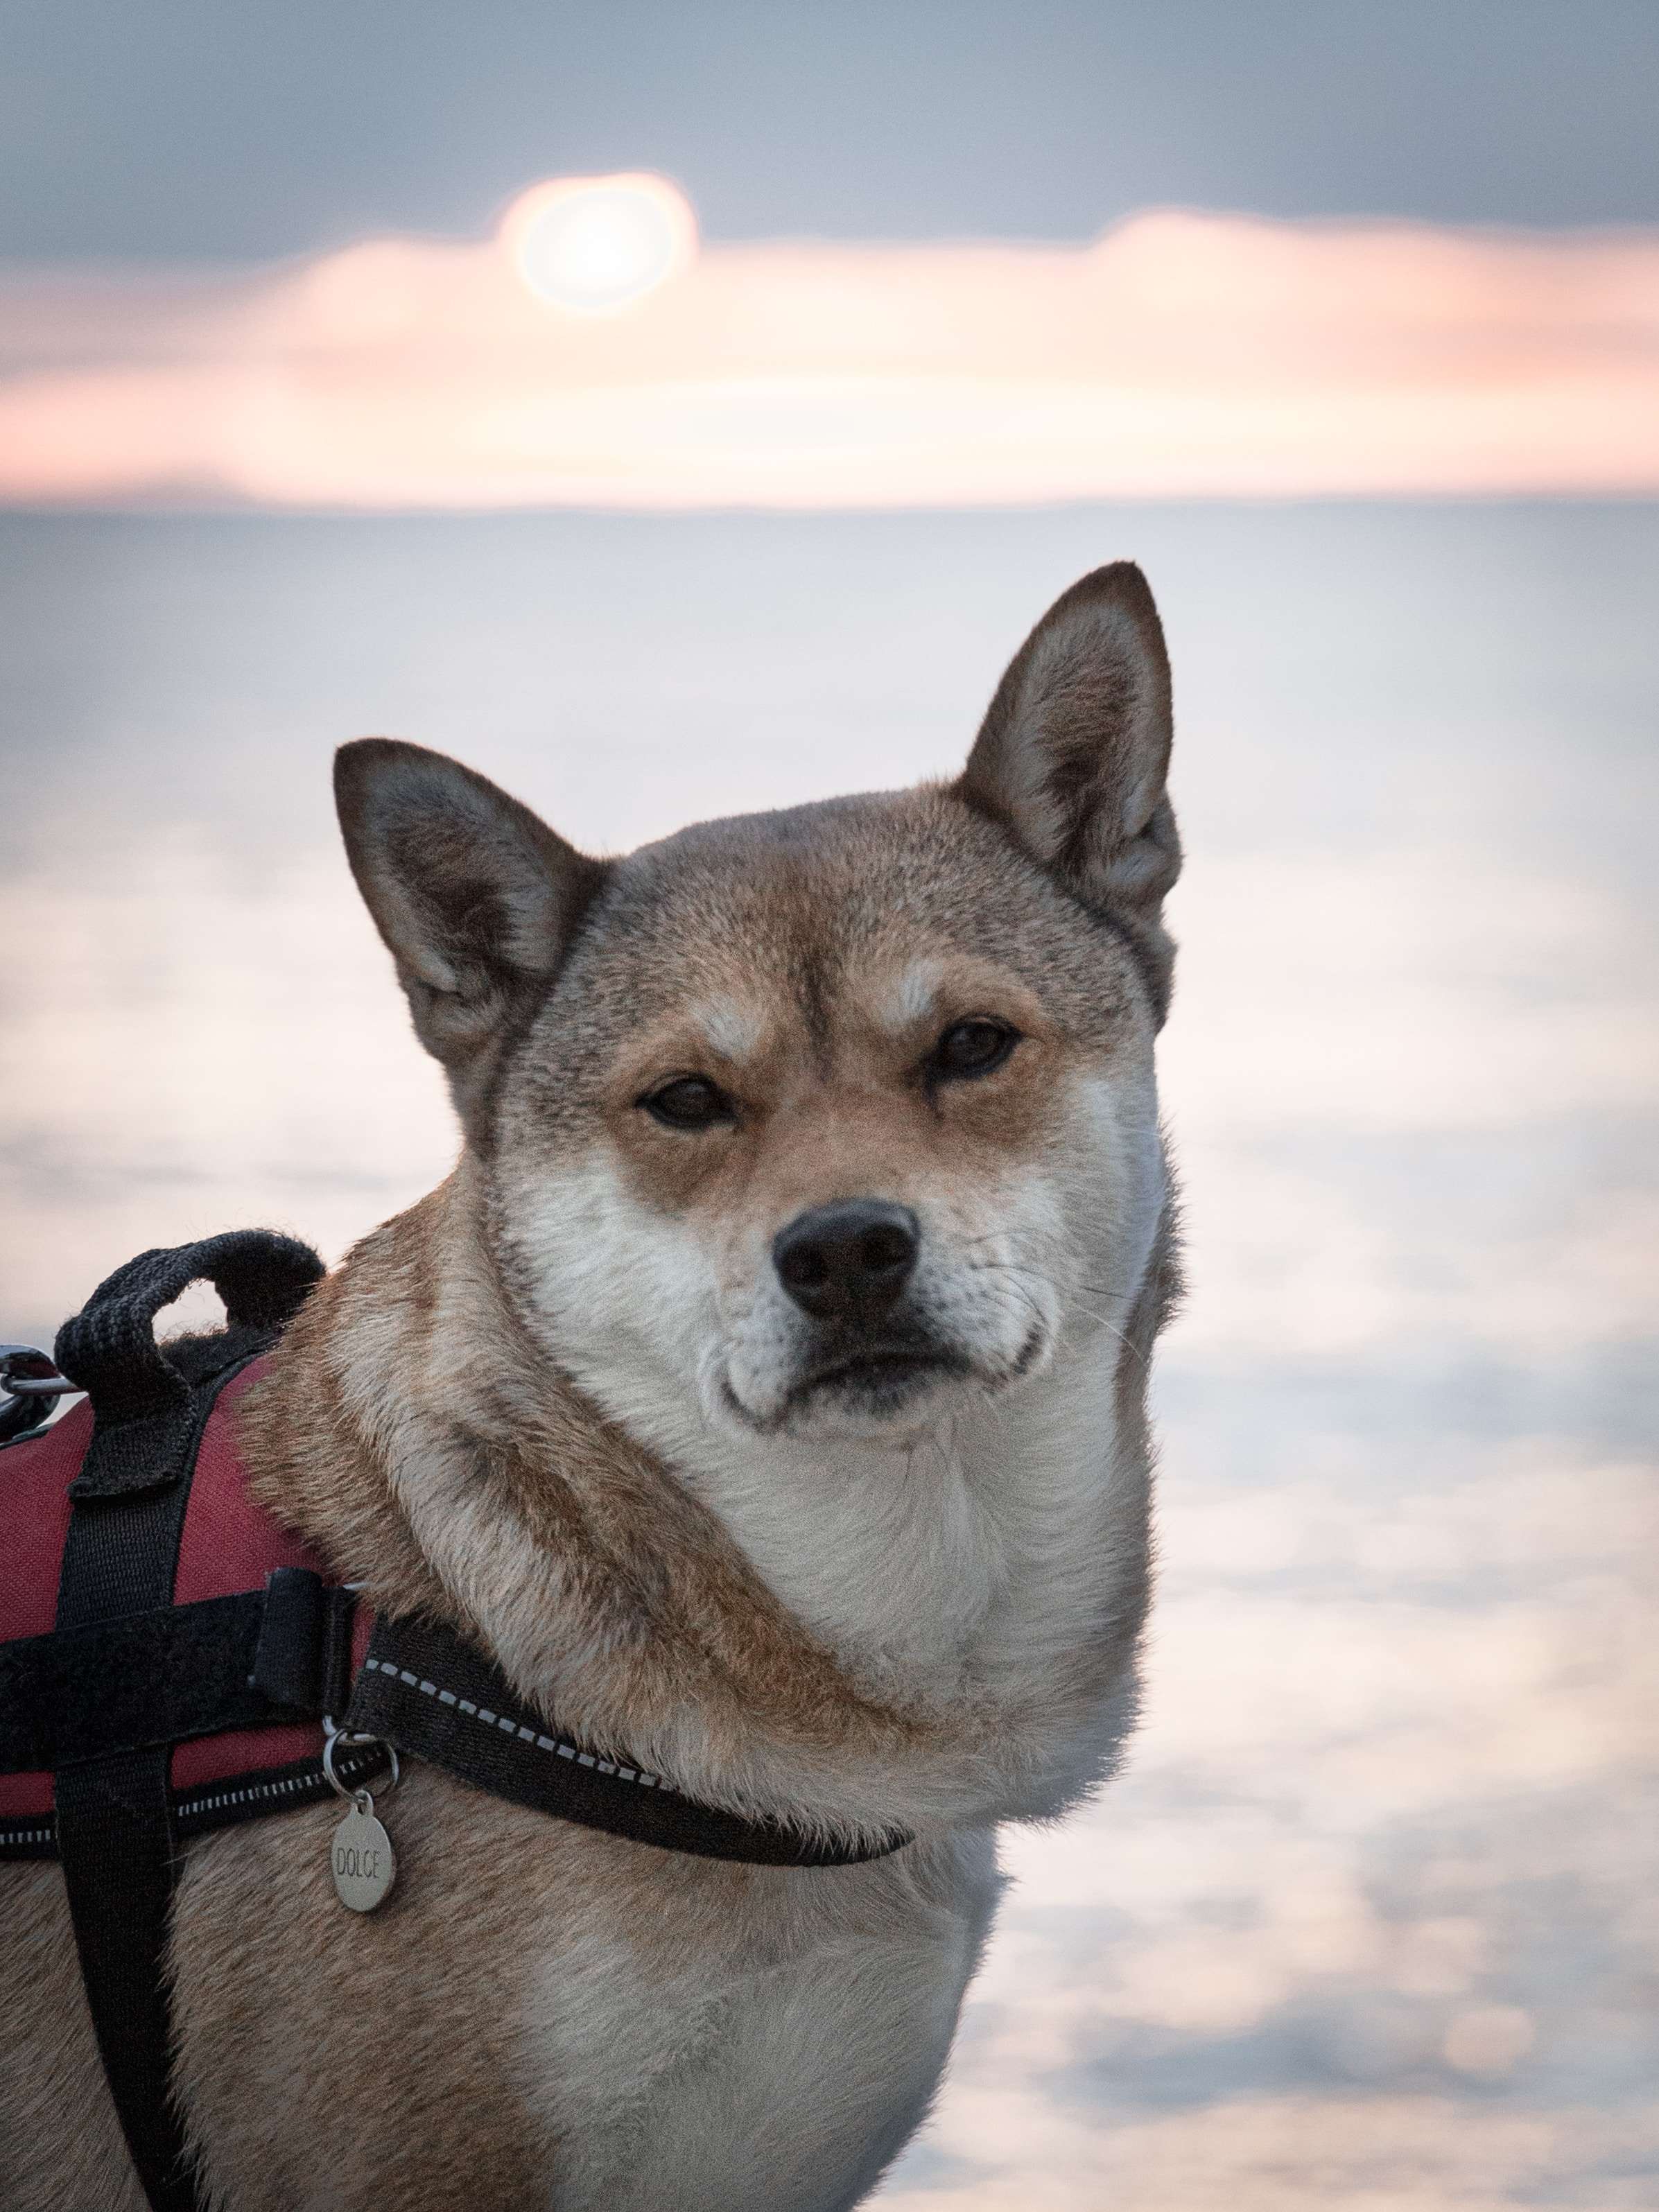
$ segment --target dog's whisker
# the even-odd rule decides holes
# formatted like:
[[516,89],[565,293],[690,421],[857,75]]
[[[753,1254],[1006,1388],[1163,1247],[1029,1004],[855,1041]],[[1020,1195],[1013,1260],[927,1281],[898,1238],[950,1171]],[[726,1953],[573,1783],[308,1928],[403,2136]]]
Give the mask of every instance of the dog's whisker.
[[[1100,1310],[1091,1299],[1080,1291],[1073,1293],[1076,1302],[1090,1312],[1097,1324],[1113,1336],[1143,1368],[1147,1363],[1147,1354],[1142,1347],[1135,1344],[1124,1330]],[[1051,1292],[1057,1291],[1052,1279],[1034,1267],[1022,1267],[1018,1262],[980,1261],[969,1263],[970,1273],[1034,1273]],[[1100,1288],[1098,1295],[1113,1297],[1116,1303],[1127,1303],[1121,1294],[1109,1293]],[[1037,1310],[1034,1295],[1024,1291],[1034,1310]],[[1085,1285],[1082,1290],[1098,1287]]]

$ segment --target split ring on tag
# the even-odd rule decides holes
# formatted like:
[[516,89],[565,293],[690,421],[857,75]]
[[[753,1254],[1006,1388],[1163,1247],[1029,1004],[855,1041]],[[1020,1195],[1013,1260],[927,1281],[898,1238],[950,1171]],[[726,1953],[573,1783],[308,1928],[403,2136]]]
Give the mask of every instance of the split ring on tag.
[[[341,1780],[333,1767],[336,1746],[377,1741],[375,1737],[343,1732],[325,1717],[325,1741],[322,1761],[325,1777],[337,1794],[349,1801],[349,1809],[333,1833],[329,1862],[337,1896],[349,1909],[365,1913],[376,1910],[391,1891],[396,1878],[396,1860],[388,1831],[374,1814],[374,1799],[366,1786],[351,1787]],[[388,1744],[392,1770],[387,1789],[395,1787],[401,1773],[396,1749]]]

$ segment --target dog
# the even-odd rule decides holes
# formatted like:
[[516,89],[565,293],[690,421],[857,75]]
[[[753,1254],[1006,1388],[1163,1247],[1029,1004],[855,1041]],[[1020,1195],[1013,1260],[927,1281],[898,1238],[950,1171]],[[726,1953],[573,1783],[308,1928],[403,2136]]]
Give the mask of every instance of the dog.
[[[696,825],[617,860],[589,859],[477,773],[413,744],[366,738],[337,756],[338,806],[349,864],[459,1113],[459,1164],[437,1191],[363,1240],[312,1295],[245,1406],[240,1441],[254,1495],[384,1613],[424,1613],[483,1644],[523,1698],[597,1747],[621,1748],[691,1798],[842,1840],[911,1834],[892,1855],[832,1869],[738,1865],[684,1855],[527,1812],[417,1764],[382,1805],[400,1860],[396,1895],[372,1917],[342,1913],[326,1875],[329,1804],[226,1829],[188,1845],[171,1925],[175,2094],[216,2212],[835,2212],[862,2199],[927,2113],[997,1903],[999,1826],[1054,1820],[1109,1776],[1133,1725],[1149,1571],[1148,1359],[1177,1289],[1175,1211],[1153,1072],[1174,957],[1161,908],[1181,860],[1168,793],[1170,684],[1160,620],[1139,569],[1121,562],[1089,574],[1054,605],[1011,663],[957,781]],[[58,1869],[37,1864],[0,1876],[0,2199],[15,2212],[143,2212],[92,2042]]]

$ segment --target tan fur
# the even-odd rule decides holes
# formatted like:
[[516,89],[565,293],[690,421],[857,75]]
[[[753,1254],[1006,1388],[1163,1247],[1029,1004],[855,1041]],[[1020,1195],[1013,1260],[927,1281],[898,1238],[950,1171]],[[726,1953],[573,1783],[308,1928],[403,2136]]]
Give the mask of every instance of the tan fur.
[[[832,1872],[733,1867],[642,1847],[517,1809],[418,1765],[380,1809],[400,1859],[397,1890],[375,1916],[343,1913],[325,1867],[333,1806],[227,1830],[189,1846],[173,1920],[178,2094],[216,2212],[559,2207],[559,2212],[836,2212],[859,2200],[926,2112],[994,1906],[996,1825],[1060,1812],[1110,1771],[1131,1722],[1148,1580],[1146,1364],[1176,1285],[1172,1212],[1151,1071],[1169,963],[1156,898],[1174,867],[1163,782],[1168,679],[1145,585],[1106,570],[1063,600],[1010,672],[963,785],[699,830],[608,868],[583,860],[481,779],[409,747],[349,749],[341,803],[355,869],[398,961],[422,1035],[447,1065],[468,1142],[449,1182],[362,1243],[309,1300],[242,1419],[252,1491],[383,1610],[434,1615],[485,1644],[523,1695],[560,1725],[713,1802],[851,1839],[905,1826],[917,1839],[895,1857]],[[99,2078],[56,1869],[6,1871],[0,2199],[15,2212],[122,2212],[136,2203]],[[897,1382],[814,1379],[819,1329],[779,1287],[772,1239],[804,1212],[872,1193],[921,1224],[906,1323],[942,1353]],[[968,1081],[931,1073],[935,1039],[964,1019],[1005,1024],[1016,1040],[1005,1061]],[[696,1131],[663,1127],[645,1102],[688,1076],[715,1083],[730,1111]]]

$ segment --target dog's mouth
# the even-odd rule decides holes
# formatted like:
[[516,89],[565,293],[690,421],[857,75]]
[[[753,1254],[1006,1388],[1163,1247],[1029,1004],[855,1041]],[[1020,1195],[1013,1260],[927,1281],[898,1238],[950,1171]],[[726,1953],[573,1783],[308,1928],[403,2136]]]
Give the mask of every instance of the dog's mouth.
[[964,1353],[929,1348],[877,1348],[836,1359],[810,1370],[792,1387],[785,1403],[792,1409],[830,1395],[853,1400],[869,1411],[880,1411],[884,1404],[898,1404],[915,1395],[917,1389],[942,1379],[963,1377],[973,1372],[973,1364]]
[[1014,1359],[990,1368],[961,1347],[915,1340],[839,1348],[814,1363],[793,1381],[775,1408],[762,1415],[738,1397],[728,1375],[721,1379],[721,1395],[729,1412],[752,1431],[778,1431],[819,1413],[840,1413],[877,1422],[897,1417],[941,1385],[973,1380],[990,1393],[1028,1373],[1041,1356],[1046,1340],[1042,1328],[1035,1327]]

